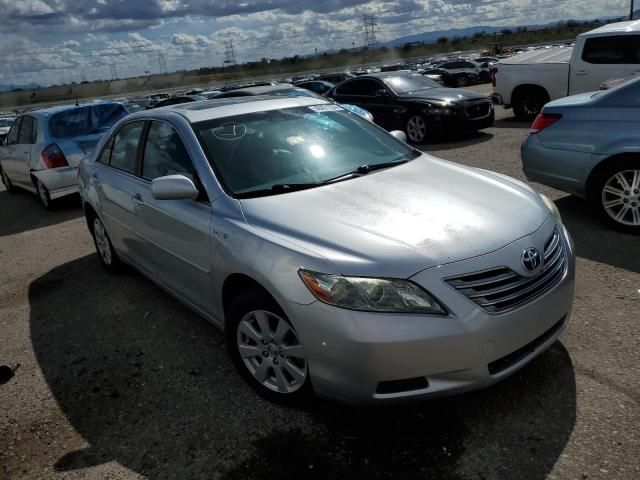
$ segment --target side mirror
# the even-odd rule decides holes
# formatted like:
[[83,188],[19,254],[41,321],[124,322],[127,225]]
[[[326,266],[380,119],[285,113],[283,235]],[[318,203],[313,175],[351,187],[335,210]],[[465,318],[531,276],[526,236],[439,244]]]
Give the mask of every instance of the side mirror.
[[405,133],[405,132],[398,130],[393,130],[395,131],[391,131],[390,134],[397,139],[405,143],[407,142],[407,137]]
[[177,200],[196,199],[199,194],[198,190],[190,179],[182,175],[169,175],[154,179],[151,183],[151,192],[155,199],[162,200]]
[[387,97],[389,96],[388,92],[384,89],[380,89],[376,91],[375,94],[376,97]]

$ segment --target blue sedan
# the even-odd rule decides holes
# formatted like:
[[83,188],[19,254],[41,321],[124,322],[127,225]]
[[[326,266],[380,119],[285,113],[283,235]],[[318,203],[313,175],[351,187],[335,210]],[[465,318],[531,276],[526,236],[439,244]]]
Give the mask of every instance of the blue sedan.
[[523,169],[528,179],[586,198],[597,212],[612,226],[630,233],[640,233],[640,79],[636,78],[610,90],[581,94],[561,99],[548,103],[533,123],[529,134],[522,146]]

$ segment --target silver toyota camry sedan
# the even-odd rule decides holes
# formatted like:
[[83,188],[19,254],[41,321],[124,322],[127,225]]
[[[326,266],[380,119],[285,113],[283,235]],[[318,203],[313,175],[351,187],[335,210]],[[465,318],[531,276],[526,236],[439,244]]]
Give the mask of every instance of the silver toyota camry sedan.
[[105,269],[115,272],[123,263],[130,264],[224,331],[229,352],[239,371],[258,392],[275,399],[299,401],[311,392],[328,398],[355,403],[380,403],[462,392],[487,386],[517,371],[554,342],[563,331],[571,313],[574,291],[574,249],[554,203],[515,179],[434,158],[404,143],[400,132],[389,133],[333,103],[306,97],[289,98],[261,96],[197,102],[131,114],[114,126],[91,158],[80,165],[79,185],[88,225]]

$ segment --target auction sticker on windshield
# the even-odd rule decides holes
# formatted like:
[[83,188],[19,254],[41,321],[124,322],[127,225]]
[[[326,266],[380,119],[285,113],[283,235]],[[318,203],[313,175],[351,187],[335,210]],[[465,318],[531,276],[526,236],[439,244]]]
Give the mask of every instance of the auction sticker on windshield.
[[312,111],[317,112],[343,111],[342,110],[344,109],[340,106],[338,105],[326,104],[328,105],[314,105],[309,107]]

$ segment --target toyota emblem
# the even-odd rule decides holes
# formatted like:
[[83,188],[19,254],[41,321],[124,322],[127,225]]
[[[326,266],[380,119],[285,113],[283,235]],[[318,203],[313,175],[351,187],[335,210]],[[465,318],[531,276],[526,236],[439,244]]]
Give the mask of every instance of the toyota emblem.
[[526,272],[532,273],[536,271],[541,264],[541,257],[539,251],[533,247],[529,247],[523,251],[521,258],[521,262],[523,267]]

